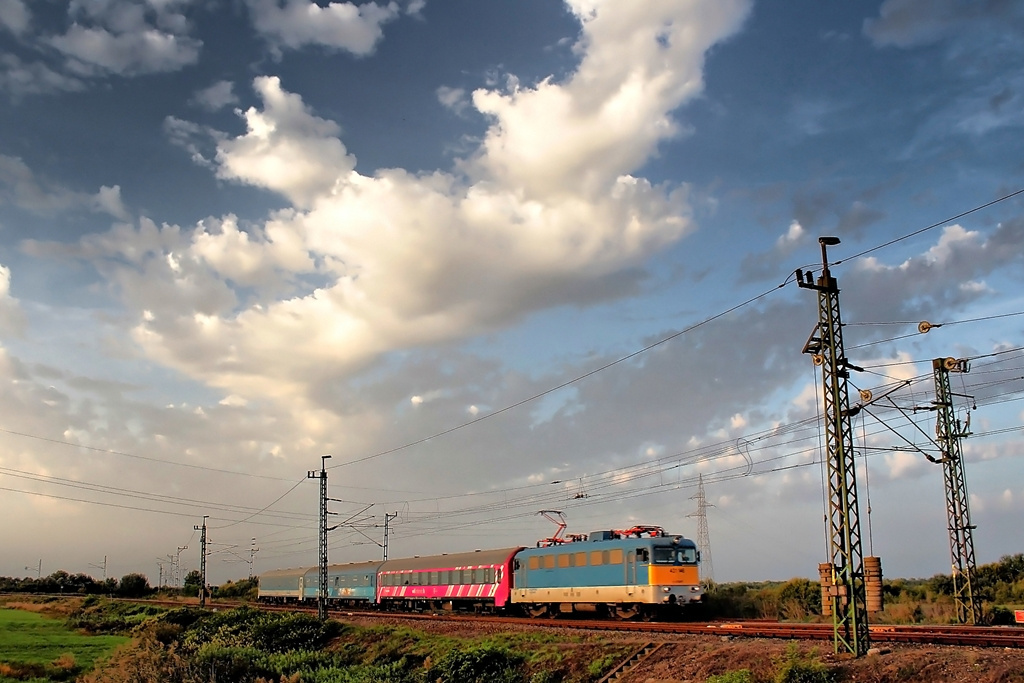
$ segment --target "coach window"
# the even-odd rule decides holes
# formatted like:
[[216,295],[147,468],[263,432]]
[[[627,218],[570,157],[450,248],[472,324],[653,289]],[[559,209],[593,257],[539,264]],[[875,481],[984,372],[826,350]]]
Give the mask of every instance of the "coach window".
[[592,566],[599,566],[603,564],[602,554],[601,551],[591,551],[590,556],[590,560],[589,564]]
[[650,559],[649,552],[647,548],[636,548],[636,558],[637,562],[642,563],[648,563]]
[[559,568],[568,568],[570,565],[570,554],[566,553],[560,553],[557,558],[557,564]]
[[495,582],[495,570],[492,566],[485,569],[485,583],[490,584]]
[[585,552],[576,552],[575,555],[575,567],[582,567],[587,565],[586,554]]
[[623,564],[623,553],[622,549],[615,549],[610,551],[609,564]]
[[439,572],[437,571],[432,571],[431,574],[431,585],[435,585],[433,586],[439,585]]
[[697,563],[697,552],[695,548],[682,548],[677,551],[677,561],[681,563]]
[[540,557],[535,555],[529,557],[529,570],[536,570],[540,568]]
[[543,560],[543,564],[545,569],[555,569],[555,557],[552,553],[544,556]]

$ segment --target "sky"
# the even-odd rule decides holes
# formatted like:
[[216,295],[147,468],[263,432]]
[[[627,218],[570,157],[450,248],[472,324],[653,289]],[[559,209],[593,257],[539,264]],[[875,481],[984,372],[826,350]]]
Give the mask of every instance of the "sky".
[[0,575],[145,573],[155,585],[198,567],[203,519],[207,515],[210,582],[317,563],[318,482],[307,474],[328,465],[332,563],[378,559],[388,514],[390,557],[533,545],[557,529],[540,511],[563,512],[570,534],[649,523],[696,539],[699,486],[703,486],[711,551],[705,569],[718,581],[812,578],[827,555],[823,501],[820,371],[802,350],[817,321],[816,294],[795,285],[795,268],[821,273],[820,236],[840,238],[827,254],[839,284],[847,357],[861,369],[850,378],[851,402],[864,390],[879,398],[853,419],[863,553],[880,556],[886,576],[922,577],[950,571],[942,472],[935,464],[932,358],[970,359],[970,372],[951,375],[958,419],[972,434],[962,443],[978,563],[1024,551],[1024,288],[1024,30],[1024,5],[998,0],[894,0],[835,3],[767,0],[402,0],[353,3],[295,0],[0,0],[0,383]]

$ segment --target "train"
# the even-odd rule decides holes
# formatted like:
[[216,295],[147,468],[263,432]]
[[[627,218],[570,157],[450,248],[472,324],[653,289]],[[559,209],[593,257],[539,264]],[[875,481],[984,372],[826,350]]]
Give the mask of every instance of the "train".
[[[588,612],[621,619],[670,617],[702,602],[704,594],[699,575],[700,553],[692,539],[666,533],[660,526],[638,525],[623,529],[544,539],[532,547],[514,547],[369,562],[328,565],[325,596],[329,606],[409,611],[435,610],[519,614],[538,618]],[[299,603],[320,598],[320,567],[267,571],[259,577],[259,601],[269,603]]]

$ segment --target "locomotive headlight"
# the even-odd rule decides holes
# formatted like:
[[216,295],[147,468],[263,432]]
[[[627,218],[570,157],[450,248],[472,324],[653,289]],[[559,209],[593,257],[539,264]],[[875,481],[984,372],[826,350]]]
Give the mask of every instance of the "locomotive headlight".
[[664,593],[669,593],[671,592],[671,588],[667,586],[664,586],[662,589]]

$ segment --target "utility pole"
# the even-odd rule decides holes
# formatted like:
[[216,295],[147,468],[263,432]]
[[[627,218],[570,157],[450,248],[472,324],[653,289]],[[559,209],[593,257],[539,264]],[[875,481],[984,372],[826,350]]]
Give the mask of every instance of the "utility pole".
[[328,560],[327,525],[328,513],[327,506],[328,484],[328,475],[326,469],[326,460],[331,458],[331,455],[322,455],[322,466],[320,471],[310,470],[307,474],[307,478],[320,480],[319,515],[319,576],[318,599],[318,615],[321,620],[327,620],[327,572]]
[[384,535],[383,540],[383,559],[385,562],[388,558],[389,538],[389,521],[398,517],[398,511],[394,513],[385,513]]
[[971,523],[968,494],[964,468],[961,440],[969,435],[969,418],[965,425],[956,419],[949,376],[950,372],[967,373],[970,368],[967,360],[951,358],[937,358],[932,361],[936,396],[934,404],[937,413],[936,432],[941,451],[944,480],[953,583],[958,622],[963,623],[978,624],[981,619],[981,607],[973,586],[976,570],[973,530],[975,526]]
[[175,567],[176,575],[175,573],[176,580],[175,578],[176,587],[180,588],[182,585],[182,581],[180,561],[180,555],[183,550],[187,550],[189,546],[185,545],[186,546],[178,546],[176,553]]
[[843,345],[838,282],[830,274],[826,247],[840,244],[837,237],[819,237],[823,267],[820,277],[815,282],[812,273],[798,269],[795,274],[799,287],[816,290],[818,294],[818,322],[803,349],[803,353],[811,354],[813,363],[821,367],[823,384],[826,458],[828,477],[828,531],[830,551],[830,567],[825,565],[822,576],[829,581],[823,591],[830,597],[834,628],[835,653],[845,652],[858,657],[866,655],[869,645],[869,636],[856,473],[848,389],[849,369],[861,369],[849,363]]
[[707,503],[702,475],[699,474],[697,494],[689,499],[697,501],[697,511],[686,516],[689,517],[696,517],[698,521],[698,528],[697,545],[701,554],[700,565],[701,576],[708,581],[710,586],[713,581],[713,565],[706,509],[715,505]]
[[107,556],[104,556],[103,563],[101,564],[89,564],[89,567],[94,568],[101,569],[103,581],[105,582],[107,577]]
[[30,571],[35,570],[37,574],[37,580],[41,579],[41,570],[42,560],[40,559],[38,563],[37,567],[24,566],[25,571]]
[[157,558],[158,570],[158,588],[162,588],[164,585],[164,562],[161,558]]
[[206,601],[206,566],[207,544],[207,523],[208,515],[204,515],[202,526],[195,525],[194,530],[201,530],[201,536],[200,540],[201,546],[201,556],[200,567],[201,585],[199,597],[199,607],[204,609]]
[[260,549],[256,545],[256,539],[252,538],[251,546],[249,552],[249,580],[252,581],[254,574],[254,559],[255,555]]

